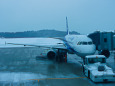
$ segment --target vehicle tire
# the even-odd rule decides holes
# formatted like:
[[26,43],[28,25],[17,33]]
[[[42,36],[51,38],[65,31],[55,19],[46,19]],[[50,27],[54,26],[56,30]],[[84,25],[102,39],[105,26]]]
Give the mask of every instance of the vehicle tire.
[[83,74],[85,71],[84,70],[84,66],[82,65]]
[[88,77],[90,80],[90,71],[88,69]]

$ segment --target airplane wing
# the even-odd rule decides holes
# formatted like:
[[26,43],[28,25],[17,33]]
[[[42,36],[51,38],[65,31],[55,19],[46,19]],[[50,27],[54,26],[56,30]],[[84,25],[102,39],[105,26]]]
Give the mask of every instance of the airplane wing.
[[29,47],[27,46],[36,47],[51,48],[54,49],[62,49],[67,50],[67,49],[63,41],[58,39],[48,38],[12,38],[8,39],[0,39],[1,43],[0,41],[0,48],[5,48],[10,47],[8,48],[13,47],[27,47],[25,46]]
[[[29,46],[38,47],[47,48],[58,49],[62,49],[67,50],[67,48],[64,44],[62,45],[43,45],[31,44],[24,44],[12,43],[5,43],[7,44],[14,45],[18,45]],[[59,43],[57,44],[61,44],[63,43]]]

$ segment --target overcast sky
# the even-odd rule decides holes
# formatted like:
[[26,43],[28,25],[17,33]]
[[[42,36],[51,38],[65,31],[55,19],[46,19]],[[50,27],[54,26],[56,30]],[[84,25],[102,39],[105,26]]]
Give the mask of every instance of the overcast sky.
[[111,31],[115,30],[115,0],[0,0],[0,32],[11,32],[22,31],[33,30],[50,29],[60,30],[65,31],[66,29],[66,20],[65,22],[66,16],[68,17],[69,27],[70,31],[76,31],[82,34],[87,34],[97,30],[104,31]]

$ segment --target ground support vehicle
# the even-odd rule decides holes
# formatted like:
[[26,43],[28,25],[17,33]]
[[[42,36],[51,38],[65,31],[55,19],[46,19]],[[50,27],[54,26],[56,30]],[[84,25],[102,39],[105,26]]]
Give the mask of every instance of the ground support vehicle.
[[108,67],[106,63],[106,57],[103,55],[88,55],[90,56],[86,56],[83,61],[84,62],[83,65],[83,73],[90,79],[95,82],[102,82],[115,81],[115,74],[112,69],[113,68]]

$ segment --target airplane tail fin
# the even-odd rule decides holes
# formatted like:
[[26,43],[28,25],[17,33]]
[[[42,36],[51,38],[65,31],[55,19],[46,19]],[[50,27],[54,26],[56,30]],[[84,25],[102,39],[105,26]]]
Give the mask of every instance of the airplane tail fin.
[[69,31],[68,24],[68,20],[66,16],[66,23],[67,35],[69,35]]

